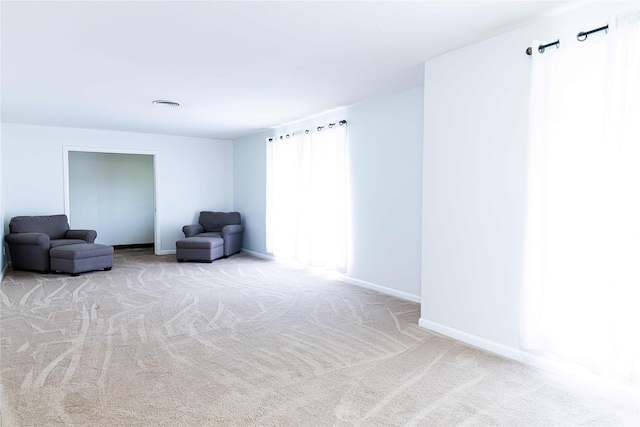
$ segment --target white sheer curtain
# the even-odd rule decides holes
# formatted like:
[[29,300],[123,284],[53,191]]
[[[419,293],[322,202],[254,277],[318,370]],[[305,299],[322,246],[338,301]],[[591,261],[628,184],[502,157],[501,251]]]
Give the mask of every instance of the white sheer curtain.
[[280,258],[295,260],[304,264],[342,271],[346,270],[346,217],[346,124],[333,123],[306,132],[301,131],[267,140],[267,251]]
[[529,196],[523,297],[522,348],[575,363],[638,388],[640,379],[640,41],[640,10],[613,17],[609,22],[609,32],[594,33],[581,43],[573,36],[560,39],[561,45],[533,55],[531,91]]

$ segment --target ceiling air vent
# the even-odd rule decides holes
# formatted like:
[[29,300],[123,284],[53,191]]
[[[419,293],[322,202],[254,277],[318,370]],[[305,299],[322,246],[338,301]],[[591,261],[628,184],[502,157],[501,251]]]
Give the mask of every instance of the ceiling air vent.
[[164,100],[155,100],[151,102],[154,104],[175,107],[177,107],[181,105],[177,102],[170,101]]

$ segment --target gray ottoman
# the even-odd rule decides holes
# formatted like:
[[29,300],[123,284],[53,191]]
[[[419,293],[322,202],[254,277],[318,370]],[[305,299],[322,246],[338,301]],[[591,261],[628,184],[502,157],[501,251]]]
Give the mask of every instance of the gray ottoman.
[[219,237],[190,237],[176,241],[176,257],[178,262],[189,261],[203,261],[210,262],[224,255],[223,239]]
[[114,250],[112,246],[89,243],[80,243],[60,246],[50,249],[50,266],[51,270],[69,273],[73,276],[77,276],[83,272],[103,269],[109,271],[113,265],[113,254]]

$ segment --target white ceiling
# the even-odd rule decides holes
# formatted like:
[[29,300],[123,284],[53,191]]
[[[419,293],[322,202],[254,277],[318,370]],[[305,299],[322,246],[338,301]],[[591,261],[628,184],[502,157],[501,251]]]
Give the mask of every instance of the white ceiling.
[[[80,1],[62,2],[2,1],[2,81],[2,122],[7,122],[231,139],[375,97],[422,85],[424,60],[539,19],[576,2],[528,1],[298,1],[284,2],[262,1],[162,1]],[[150,102],[159,99],[181,102],[180,108],[156,106]]]

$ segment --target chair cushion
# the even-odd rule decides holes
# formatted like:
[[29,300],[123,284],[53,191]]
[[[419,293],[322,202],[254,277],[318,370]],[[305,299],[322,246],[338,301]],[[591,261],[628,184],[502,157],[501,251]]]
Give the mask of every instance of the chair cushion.
[[230,224],[240,224],[241,222],[240,213],[236,212],[220,212],[202,211],[199,218],[199,222],[203,227],[205,232],[221,232],[224,226]]
[[62,214],[63,215],[37,216],[21,216],[13,217],[10,222],[9,227],[11,233],[33,233],[33,232],[49,234],[50,239],[60,239],[64,237],[66,232],[70,229],[66,215]]
[[195,236],[192,237],[209,237],[222,238],[222,233],[220,232],[205,232],[203,233],[198,234]]
[[83,244],[87,243],[86,241],[79,239],[56,239],[50,241],[50,246],[51,248],[68,245],[79,244]]

